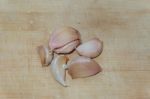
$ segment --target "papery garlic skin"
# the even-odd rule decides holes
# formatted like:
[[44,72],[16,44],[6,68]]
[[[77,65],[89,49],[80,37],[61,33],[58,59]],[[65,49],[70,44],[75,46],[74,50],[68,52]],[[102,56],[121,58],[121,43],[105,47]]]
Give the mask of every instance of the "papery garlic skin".
[[66,68],[65,66],[67,62],[68,58],[66,56],[62,55],[57,55],[59,56],[55,56],[50,66],[50,69],[53,76],[56,81],[57,81],[62,85],[66,87],[67,85],[65,81],[66,73],[65,67]]
[[103,47],[103,42],[97,38],[94,38],[78,46],[77,49],[76,49],[79,54],[79,55],[84,56],[91,58],[94,58],[98,56],[102,53]]
[[98,63],[95,61],[89,58],[81,56],[77,57],[70,61],[72,62],[69,62],[68,67],[68,71],[69,75],[73,78],[72,79],[78,78],[82,78],[91,76],[95,75],[101,71],[102,71],[102,70]]
[[42,66],[48,66],[51,62],[53,58],[53,53],[49,52],[49,48],[43,45],[39,46],[37,48],[38,55],[39,54]]
[[[73,47],[74,48],[78,45],[74,44],[73,44],[69,46],[68,47],[67,45],[75,41],[79,41],[80,43],[80,35],[79,31],[74,28],[70,27],[63,27],[58,29],[57,29],[54,31],[52,33],[50,37],[49,44],[50,49],[55,52],[60,53],[70,53],[73,49],[74,51]],[[62,50],[63,46],[64,48],[66,45],[67,47],[67,51]]]
[[76,41],[73,41],[61,48],[55,50],[56,53],[61,54],[59,53],[63,54],[61,53],[65,54],[69,52],[69,53],[73,51],[80,43],[80,41],[78,40],[74,40]]

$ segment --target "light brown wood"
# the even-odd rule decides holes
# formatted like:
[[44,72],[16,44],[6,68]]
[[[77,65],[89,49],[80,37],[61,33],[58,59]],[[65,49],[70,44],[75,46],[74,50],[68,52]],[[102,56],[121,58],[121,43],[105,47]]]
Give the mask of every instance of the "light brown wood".
[[[150,0],[0,0],[0,99],[150,99]],[[84,79],[71,80],[69,76],[69,87],[65,88],[58,84],[52,77],[50,73],[49,67],[42,68],[39,58],[36,51],[36,47],[47,42],[49,38],[49,35],[53,29],[62,25],[72,26],[78,29],[81,33],[83,41],[90,39],[95,36],[99,37],[104,43],[104,50],[101,56],[95,59],[103,68],[104,71],[95,76]]]

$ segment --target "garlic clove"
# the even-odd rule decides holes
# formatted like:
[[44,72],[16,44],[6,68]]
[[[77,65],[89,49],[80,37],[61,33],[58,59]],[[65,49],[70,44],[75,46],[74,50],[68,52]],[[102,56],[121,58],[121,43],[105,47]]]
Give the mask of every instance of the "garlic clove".
[[98,63],[91,59],[86,57],[80,56],[75,58],[68,64],[68,71],[69,75],[73,78],[71,79],[80,78],[87,77],[95,75],[101,71],[102,71],[102,70]]
[[53,58],[53,53],[50,53],[48,47],[42,45],[37,47],[37,51],[40,57],[42,66],[45,67],[43,66],[48,66],[51,62]]
[[103,49],[103,42],[101,41],[97,38],[94,38],[78,46],[77,49],[76,49],[79,55],[84,56],[91,58],[94,58],[101,54]]
[[68,64],[72,63],[73,60],[77,58],[75,57],[79,57],[79,53],[78,55],[77,51],[76,51],[72,52],[72,53],[67,55],[68,58],[72,60],[70,60],[68,61],[66,67],[67,70],[69,65]]
[[56,29],[56,30],[52,32],[50,39],[49,44],[50,49],[52,50],[60,48],[68,44],[73,41],[78,40],[80,40],[80,35],[79,31],[71,27],[63,27],[59,29]]
[[72,52],[80,43],[80,41],[78,40],[74,40],[76,41],[73,41],[61,48],[55,50],[55,52],[59,54],[62,53],[64,54]]
[[59,82],[61,85],[66,86],[67,86],[66,82],[65,81],[66,73],[65,68],[67,67],[65,67],[68,60],[68,58],[66,56],[62,55],[58,55],[55,57],[54,58],[52,61],[50,68],[52,74],[55,80]]

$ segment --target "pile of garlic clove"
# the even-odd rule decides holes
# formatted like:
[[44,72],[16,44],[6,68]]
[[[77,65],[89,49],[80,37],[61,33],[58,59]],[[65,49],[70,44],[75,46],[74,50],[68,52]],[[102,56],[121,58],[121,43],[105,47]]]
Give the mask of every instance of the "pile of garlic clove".
[[79,31],[74,28],[70,27],[63,27],[53,31],[51,35],[49,40],[49,44],[46,46],[42,45],[37,47],[38,54],[39,54],[42,66],[49,66],[50,64],[50,69],[53,76],[55,80],[59,82],[61,85],[66,86],[67,86],[66,81],[66,71],[68,71],[68,74],[73,78],[71,79],[79,78],[83,78],[95,75],[103,70],[102,69],[100,66],[93,58],[95,58],[101,54],[103,49],[103,42],[97,38],[93,38],[88,41],[84,43],[81,43],[81,39]]

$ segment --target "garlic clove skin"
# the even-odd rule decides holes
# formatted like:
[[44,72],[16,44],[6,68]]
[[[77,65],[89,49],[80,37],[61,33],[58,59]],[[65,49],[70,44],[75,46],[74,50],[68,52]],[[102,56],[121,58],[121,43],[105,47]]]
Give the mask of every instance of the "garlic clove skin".
[[67,85],[65,81],[66,73],[65,68],[67,67],[65,67],[68,60],[68,58],[66,56],[62,55],[58,55],[53,58],[55,59],[53,59],[51,64],[50,67],[51,72],[55,80],[57,81],[62,85],[66,87]]
[[102,70],[98,63],[95,61],[87,57],[80,56],[75,58],[68,64],[68,71],[69,75],[73,78],[71,79],[82,78],[83,78],[95,75],[100,72],[102,71]]
[[62,47],[72,42],[72,41],[79,40],[80,40],[80,35],[79,31],[71,27],[63,27],[59,29],[56,29],[56,30],[52,32],[49,42],[49,46],[51,50],[54,50]]
[[56,53],[60,54],[64,53],[62,54],[67,54],[71,52],[80,44],[80,40],[76,40],[72,42],[71,42],[63,47],[58,49],[54,50]]
[[77,51],[76,51],[72,52],[72,53],[67,55],[67,56],[69,59],[66,66],[66,69],[68,69],[69,64],[72,63],[73,60],[77,58],[75,57],[79,57],[79,53],[78,55]]
[[94,38],[78,46],[76,50],[77,51],[79,55],[84,56],[91,58],[94,58],[98,56],[102,53],[103,47],[103,42],[97,38]]
[[42,45],[37,47],[37,51],[40,57],[41,63],[43,67],[48,66],[51,62],[53,58],[53,53],[49,52],[49,48],[45,46]]

